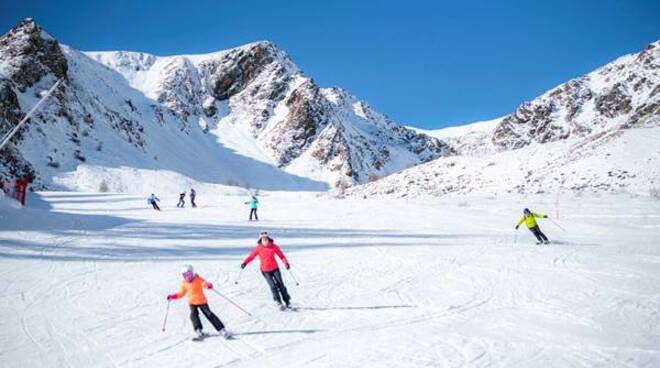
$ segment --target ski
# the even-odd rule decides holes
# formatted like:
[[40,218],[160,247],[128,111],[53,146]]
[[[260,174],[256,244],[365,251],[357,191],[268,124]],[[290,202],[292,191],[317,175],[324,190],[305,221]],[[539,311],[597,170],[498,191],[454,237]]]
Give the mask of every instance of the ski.
[[226,340],[232,340],[236,339],[236,338],[233,333],[232,333],[228,331],[223,334],[224,333],[213,333],[215,334],[203,333],[204,334],[198,336],[194,336],[191,340],[196,342],[200,342],[210,337],[221,337],[225,339]]
[[287,311],[291,312],[298,311],[299,309],[298,307],[291,305],[281,305],[280,307],[280,311]]

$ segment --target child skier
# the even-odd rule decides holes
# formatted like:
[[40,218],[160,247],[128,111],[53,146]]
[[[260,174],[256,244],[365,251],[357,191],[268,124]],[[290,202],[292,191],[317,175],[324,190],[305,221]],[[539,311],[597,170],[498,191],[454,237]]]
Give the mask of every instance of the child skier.
[[252,195],[250,201],[245,202],[245,204],[249,204],[251,209],[249,219],[249,221],[252,221],[253,214],[256,221],[259,221],[257,214],[257,210],[258,208],[259,202],[255,195]]
[[196,194],[196,190],[195,192],[194,188],[190,188],[190,193],[189,195],[192,207],[195,208],[197,207],[195,202]]
[[166,297],[168,301],[179,299],[187,294],[190,310],[190,318],[196,334],[194,340],[198,341],[209,335],[203,333],[203,327],[199,315],[199,309],[212,324],[222,337],[229,339],[231,335],[226,329],[221,321],[210,309],[202,288],[213,289],[213,285],[209,282],[205,281],[202,277],[194,273],[192,265],[185,265],[182,271],[182,275],[183,279],[180,290],[176,293],[171,294]]
[[274,243],[273,239],[269,237],[267,232],[262,232],[255,248],[240,266],[243,270],[258,254],[260,261],[260,269],[268,284],[271,290],[273,298],[282,311],[283,310],[290,307],[290,296],[284,284],[275,255],[276,255],[284,262],[286,269],[290,268],[288,260],[278,246]]
[[184,190],[179,196],[179,201],[177,205],[178,208],[184,208],[185,204],[185,199],[186,193]]
[[533,233],[537,240],[537,244],[543,244],[541,243],[549,244],[549,241],[545,234],[541,231],[535,219],[536,218],[548,218],[548,215],[539,214],[531,212],[528,208],[524,208],[523,215],[519,220],[515,228],[517,230],[522,222],[525,222],[529,230]]
[[152,205],[153,209],[156,210],[160,211],[160,208],[157,203],[157,202],[161,200],[152,193],[148,199],[148,203]]

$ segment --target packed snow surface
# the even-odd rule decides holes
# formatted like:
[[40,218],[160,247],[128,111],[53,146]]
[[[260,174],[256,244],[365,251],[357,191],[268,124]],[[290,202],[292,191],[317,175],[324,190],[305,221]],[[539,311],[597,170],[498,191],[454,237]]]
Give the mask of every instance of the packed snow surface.
[[[144,197],[119,194],[48,192],[30,196],[29,208],[21,209],[4,199],[0,203],[0,361],[2,367],[501,367],[659,367],[660,355],[660,201],[620,194],[586,197],[480,197],[476,195],[410,199],[335,200],[310,193],[261,192],[260,223],[248,223],[247,193],[205,189],[198,189],[199,208],[175,209],[176,197],[161,195],[162,213],[148,208]],[[252,319],[214,293],[206,292],[211,308],[236,335],[235,341],[214,337],[194,343],[185,300],[171,303],[166,332],[161,331],[166,305],[165,296],[180,287],[180,266],[189,262],[222,293],[254,314]],[[260,231],[267,230],[288,256],[299,287],[287,272],[283,273],[297,311],[277,311],[256,263],[249,265],[236,285],[241,260],[250,252]],[[530,231],[513,229],[523,207],[547,214],[566,229],[565,233],[546,218],[538,221],[553,243],[544,247],[535,245]],[[208,332],[211,325],[201,317]]]

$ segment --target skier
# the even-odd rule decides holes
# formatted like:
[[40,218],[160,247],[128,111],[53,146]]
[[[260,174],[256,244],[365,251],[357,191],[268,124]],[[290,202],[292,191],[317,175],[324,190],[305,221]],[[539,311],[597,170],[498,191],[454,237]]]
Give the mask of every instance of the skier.
[[515,228],[517,230],[522,222],[525,222],[529,230],[533,233],[537,240],[537,244],[543,244],[541,243],[549,244],[549,241],[545,234],[541,231],[535,219],[536,218],[548,218],[548,215],[539,214],[531,212],[528,208],[524,208],[523,215],[519,220]]
[[148,199],[148,203],[152,205],[153,209],[156,210],[160,211],[160,208],[157,203],[157,202],[161,200],[152,193],[149,197]]
[[276,255],[284,262],[286,269],[290,269],[290,265],[286,257],[280,249],[269,236],[267,232],[262,232],[255,248],[243,262],[240,269],[244,269],[258,254],[260,261],[260,267],[262,274],[265,278],[271,290],[273,298],[282,311],[290,307],[290,296],[283,282],[282,276],[277,262],[275,256]]
[[179,196],[179,201],[177,205],[178,208],[184,208],[185,206],[185,199],[186,193],[184,190]]
[[195,202],[196,192],[194,189],[195,188],[190,188],[190,193],[189,195],[191,204],[193,208],[195,208],[197,207]]
[[251,195],[251,200],[244,203],[245,204],[249,204],[251,209],[249,219],[249,221],[252,221],[253,214],[256,221],[259,221],[257,213],[259,202],[255,195]]
[[232,335],[226,330],[224,325],[221,321],[210,309],[202,288],[213,289],[212,283],[208,282],[196,273],[191,265],[185,265],[182,270],[182,275],[183,279],[180,290],[176,293],[170,294],[166,297],[168,301],[179,299],[187,294],[190,310],[190,318],[196,334],[194,340],[198,341],[209,335],[203,333],[203,327],[199,315],[200,309],[206,317],[220,334],[223,337],[229,339]]

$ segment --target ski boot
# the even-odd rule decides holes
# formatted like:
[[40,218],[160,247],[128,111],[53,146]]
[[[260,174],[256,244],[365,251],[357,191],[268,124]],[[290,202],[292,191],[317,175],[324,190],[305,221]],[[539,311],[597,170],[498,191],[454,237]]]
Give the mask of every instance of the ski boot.
[[219,331],[220,336],[228,340],[233,338],[233,334],[226,329],[224,327],[223,329]]
[[195,335],[192,340],[195,341],[200,341],[204,339],[207,335],[202,331],[204,330],[199,329],[197,330],[195,330]]

